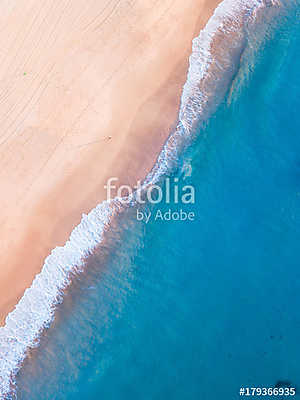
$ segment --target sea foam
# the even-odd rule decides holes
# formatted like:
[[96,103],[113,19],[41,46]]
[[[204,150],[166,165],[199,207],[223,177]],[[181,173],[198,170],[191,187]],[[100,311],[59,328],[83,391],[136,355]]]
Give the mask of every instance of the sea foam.
[[[193,41],[193,46],[187,78],[182,95],[177,127],[166,142],[156,163],[144,182],[143,188],[157,181],[175,164],[179,154],[190,142],[198,125],[205,122],[214,111],[228,90],[229,85],[238,69],[239,63],[247,42],[247,36],[256,23],[270,15],[276,14],[283,4],[279,1],[265,0],[224,0],[216,9],[206,26]],[[29,348],[35,347],[43,330],[48,327],[53,319],[56,306],[62,301],[65,290],[71,282],[72,275],[84,269],[87,258],[101,243],[113,217],[123,209],[119,199],[102,202],[87,215],[83,215],[81,222],[72,232],[69,239],[64,246],[55,248],[45,260],[42,270],[35,278],[30,288],[28,288],[14,310],[7,316],[5,326],[0,328],[0,399],[10,399],[14,397],[13,388],[16,375]]]

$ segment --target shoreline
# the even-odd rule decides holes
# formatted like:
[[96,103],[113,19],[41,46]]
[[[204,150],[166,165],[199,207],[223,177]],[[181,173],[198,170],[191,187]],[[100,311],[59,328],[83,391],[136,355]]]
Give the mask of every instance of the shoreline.
[[[44,260],[53,248],[64,245],[74,227],[80,222],[81,215],[88,212],[104,199],[104,184],[110,176],[119,177],[121,183],[134,185],[136,181],[145,177],[152,167],[178,116],[182,86],[185,82],[192,39],[204,26],[219,1],[189,0],[184,9],[178,0],[170,7],[167,2],[161,4],[143,22],[151,28],[141,26],[140,31],[127,31],[129,39],[128,50],[135,64],[122,60],[121,66],[114,75],[104,69],[110,80],[95,90],[89,87],[101,76],[92,69],[86,74],[79,50],[69,44],[72,39],[46,50],[58,59],[53,81],[49,79],[43,95],[38,99],[39,103],[28,108],[25,121],[16,136],[8,130],[13,139],[1,145],[7,155],[2,162],[2,172],[7,174],[2,180],[2,186],[7,189],[7,198],[2,201],[2,219],[6,221],[0,230],[0,240],[2,252],[0,274],[0,324],[3,325],[7,314],[12,311],[43,265]],[[78,37],[72,32],[73,37],[84,42],[80,51],[86,51],[87,44],[94,47],[97,68],[104,60],[97,53],[102,47],[94,42],[100,39],[92,32],[84,33]],[[12,80],[13,90],[19,85],[30,91],[30,87],[36,84],[38,72],[29,70],[16,82]],[[60,56],[64,44],[79,65],[78,73],[85,77],[76,81],[75,72],[67,58]],[[11,91],[8,101],[19,101],[19,95]],[[45,140],[38,137],[42,129],[48,131]],[[178,19],[170,29],[170,23],[174,13]],[[65,75],[65,68],[72,78],[72,87]],[[12,159],[17,151],[21,152],[22,159]],[[109,41],[116,40],[109,30],[107,34]],[[101,44],[107,52],[110,41]],[[9,83],[3,79],[6,91],[10,90]],[[161,35],[167,37],[162,44],[158,42]],[[65,115],[61,111],[70,106],[70,112]],[[115,45],[121,54],[116,56],[123,57],[124,51]],[[36,62],[41,62],[42,56],[38,54]],[[92,52],[85,56],[89,60],[93,56]],[[145,11],[140,3],[138,12]],[[32,12],[33,0],[27,12]],[[98,95],[99,90],[104,91],[104,96]],[[124,20],[116,18],[116,24]],[[41,154],[35,155],[37,147]],[[49,112],[54,108],[53,117]],[[99,115],[100,108],[104,114]],[[35,173],[38,168],[40,176]],[[92,168],[91,163],[97,166]],[[62,135],[60,129],[65,131]]]
[[[193,131],[199,123],[204,122],[214,111],[224,95],[238,68],[240,58],[244,48],[244,39],[248,32],[249,25],[254,27],[269,5],[262,2],[240,0],[236,4],[229,0],[224,0],[216,10],[206,26],[193,41],[193,48],[189,61],[189,67],[186,81],[182,90],[180,90],[181,100],[177,125],[175,130],[164,145],[151,172],[147,176],[146,182],[152,182],[158,179],[164,171],[168,170],[168,162],[174,158],[174,147],[180,151],[192,137]],[[84,260],[99,244],[114,212],[113,207],[117,210],[118,206],[117,202],[113,202],[112,207],[103,201],[87,215],[84,215],[80,223],[73,231],[64,247],[56,247],[46,259],[42,272],[35,277],[33,283],[20,300],[13,312],[9,313],[4,328],[0,328],[1,352],[4,356],[0,361],[0,393],[7,393],[15,374],[19,368],[28,348],[37,345],[40,334],[52,321],[55,307],[62,297],[62,291],[68,286],[70,274],[77,270],[84,268]],[[273,13],[273,3],[269,12],[265,12],[267,16]],[[247,32],[244,31],[244,26],[247,22]],[[37,297],[41,303],[36,302]]]

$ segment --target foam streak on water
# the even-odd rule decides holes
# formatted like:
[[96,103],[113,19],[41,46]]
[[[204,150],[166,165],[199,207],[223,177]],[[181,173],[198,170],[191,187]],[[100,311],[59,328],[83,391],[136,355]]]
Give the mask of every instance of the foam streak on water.
[[[195,130],[196,126],[207,119],[215,109],[224,96],[232,79],[238,68],[240,58],[246,45],[249,29],[253,29],[255,23],[278,12],[282,6],[281,2],[273,0],[224,0],[218,7],[206,26],[194,40],[187,80],[184,86],[182,95],[178,126],[166,143],[155,166],[145,181],[145,186],[158,180],[176,161],[178,153],[187,145]],[[36,346],[41,333],[52,321],[55,308],[62,300],[64,290],[70,283],[72,274],[79,272],[84,268],[86,259],[101,242],[112,218],[121,208],[120,203],[117,199],[110,202],[102,202],[87,215],[83,215],[81,222],[73,231],[65,246],[55,248],[46,259],[41,273],[36,276],[31,287],[26,290],[22,298],[14,310],[7,316],[5,326],[0,329],[0,399],[9,398],[14,378],[24,359],[28,348]]]

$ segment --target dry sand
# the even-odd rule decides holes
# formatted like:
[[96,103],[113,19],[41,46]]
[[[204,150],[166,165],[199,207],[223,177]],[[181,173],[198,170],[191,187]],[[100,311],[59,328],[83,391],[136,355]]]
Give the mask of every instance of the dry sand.
[[82,213],[86,213],[105,197],[104,184],[110,176],[120,177],[120,182],[133,184],[150,170],[177,117],[182,87],[185,82],[192,39],[207,22],[219,0],[30,0],[2,0],[0,7],[0,178],[1,189],[0,210],[0,324],[13,308],[42,266],[45,258],[55,246],[64,244],[73,228],[80,222]]

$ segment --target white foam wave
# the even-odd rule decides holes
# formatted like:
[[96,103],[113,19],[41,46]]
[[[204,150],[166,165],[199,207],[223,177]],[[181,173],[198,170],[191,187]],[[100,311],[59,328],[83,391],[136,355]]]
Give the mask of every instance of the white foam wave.
[[[209,117],[225,94],[229,84],[238,67],[239,60],[245,45],[247,26],[256,22],[259,11],[267,7],[280,6],[279,1],[263,0],[224,0],[217,8],[206,26],[201,32],[199,36],[193,40],[193,47],[187,79],[183,89],[178,126],[166,143],[153,169],[145,180],[144,187],[160,178],[170,167],[177,158],[178,154],[192,136],[196,125],[204,121]],[[121,208],[120,202],[116,199],[110,202],[102,202],[87,215],[83,215],[81,222],[73,231],[65,246],[55,248],[46,259],[41,273],[36,276],[31,287],[27,289],[14,310],[7,316],[5,326],[0,329],[0,395],[1,399],[10,398],[15,375],[26,355],[27,349],[36,345],[40,334],[52,321],[55,308],[62,299],[64,289],[69,285],[72,274],[83,269],[85,264],[85,260],[102,241],[106,229],[109,225],[112,218]]]

